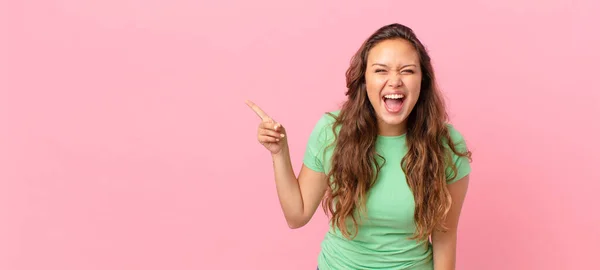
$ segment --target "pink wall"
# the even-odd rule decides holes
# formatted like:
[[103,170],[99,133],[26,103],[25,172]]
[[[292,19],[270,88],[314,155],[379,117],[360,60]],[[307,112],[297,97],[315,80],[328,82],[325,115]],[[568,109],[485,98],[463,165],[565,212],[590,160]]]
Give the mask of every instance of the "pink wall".
[[599,89],[597,85],[600,41],[597,32],[599,5],[597,1],[473,1],[357,1],[219,1],[28,1],[1,3],[0,84],[0,269],[12,270],[223,269],[314,269],[326,220],[321,210],[305,228],[292,231],[286,227],[276,196],[269,154],[254,139],[258,118],[243,103],[249,97],[288,128],[294,165],[299,168],[309,131],[323,111],[334,109],[343,99],[344,73],[352,53],[373,30],[387,23],[400,22],[412,26],[430,49],[441,85],[447,95],[453,123],[463,132],[474,152],[472,182],[460,228],[458,270],[597,269],[600,246],[600,195]]

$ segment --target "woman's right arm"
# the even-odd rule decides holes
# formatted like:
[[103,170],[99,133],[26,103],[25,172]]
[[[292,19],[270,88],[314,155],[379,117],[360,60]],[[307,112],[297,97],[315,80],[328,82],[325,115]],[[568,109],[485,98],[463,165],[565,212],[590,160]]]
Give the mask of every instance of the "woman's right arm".
[[287,224],[291,228],[300,228],[309,222],[319,205],[328,187],[326,176],[324,173],[315,171],[303,165],[298,176],[294,172],[290,156],[287,140],[287,135],[283,126],[275,121],[270,117],[256,105],[250,101],[245,102],[262,120],[258,128],[258,140],[265,148],[271,152],[273,162],[274,174],[278,196]]
[[289,152],[285,146],[280,153],[273,155],[273,162],[276,187],[280,203],[286,220],[289,227],[293,229],[302,227],[308,223],[314,214],[322,199],[328,186],[327,185],[326,177],[324,173],[314,171],[304,165],[303,164],[297,179],[292,167]]

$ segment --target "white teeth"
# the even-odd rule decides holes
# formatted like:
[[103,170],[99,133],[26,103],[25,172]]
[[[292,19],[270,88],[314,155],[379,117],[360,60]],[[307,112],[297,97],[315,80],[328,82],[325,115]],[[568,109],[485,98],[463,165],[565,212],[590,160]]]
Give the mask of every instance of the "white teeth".
[[386,95],[383,97],[390,99],[397,99],[404,98],[404,95],[400,94],[388,94],[390,95]]

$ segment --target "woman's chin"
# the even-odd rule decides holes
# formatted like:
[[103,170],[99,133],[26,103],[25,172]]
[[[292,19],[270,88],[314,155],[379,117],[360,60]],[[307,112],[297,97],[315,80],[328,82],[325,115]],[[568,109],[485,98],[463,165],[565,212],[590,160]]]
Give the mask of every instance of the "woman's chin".
[[392,128],[398,126],[396,127],[401,128],[405,126],[406,118],[404,114],[403,113],[397,114],[391,114],[391,115],[386,112],[384,112],[384,113],[380,115],[380,125],[384,125]]
[[401,116],[396,116],[394,117],[384,117],[384,119],[382,119],[385,124],[388,125],[392,126],[401,125],[404,123],[405,118]]

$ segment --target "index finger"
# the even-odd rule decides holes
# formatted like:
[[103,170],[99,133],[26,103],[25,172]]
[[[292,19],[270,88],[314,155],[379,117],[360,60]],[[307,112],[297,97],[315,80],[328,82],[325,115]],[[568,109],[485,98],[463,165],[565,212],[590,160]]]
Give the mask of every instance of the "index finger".
[[245,103],[263,120],[270,118],[264,111],[251,101],[247,99]]

